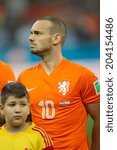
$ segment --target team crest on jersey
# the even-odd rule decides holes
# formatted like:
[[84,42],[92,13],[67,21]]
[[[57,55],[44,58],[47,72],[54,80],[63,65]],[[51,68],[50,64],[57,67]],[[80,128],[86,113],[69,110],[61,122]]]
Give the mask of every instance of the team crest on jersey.
[[94,84],[94,87],[97,95],[98,94],[100,93],[100,86],[99,81],[96,81],[92,84]]
[[58,92],[62,94],[64,97],[66,94],[69,90],[70,82],[68,81],[61,81],[63,82],[58,82]]

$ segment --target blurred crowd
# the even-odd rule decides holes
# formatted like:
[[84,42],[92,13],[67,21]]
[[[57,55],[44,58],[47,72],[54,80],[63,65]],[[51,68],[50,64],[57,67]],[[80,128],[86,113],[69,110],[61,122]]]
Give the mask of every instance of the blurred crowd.
[[29,61],[34,61],[37,59],[35,55],[34,58],[29,52],[29,43],[28,38],[30,34],[30,29],[33,22],[37,19],[42,16],[48,15],[52,15],[57,16],[64,20],[67,26],[68,31],[68,35],[67,39],[63,48],[63,54],[68,58],[74,59],[79,58],[99,58],[99,51],[100,44],[99,40],[100,34],[99,36],[100,30],[100,4],[99,0],[0,0],[0,59],[7,61],[24,61],[22,60]]

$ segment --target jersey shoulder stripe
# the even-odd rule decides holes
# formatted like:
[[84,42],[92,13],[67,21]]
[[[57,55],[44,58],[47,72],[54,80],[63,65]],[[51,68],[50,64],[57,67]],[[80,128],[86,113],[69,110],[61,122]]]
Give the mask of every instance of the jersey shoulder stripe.
[[41,136],[42,136],[46,145],[46,147],[52,146],[53,145],[51,140],[49,136],[48,134],[47,136],[47,134],[43,128],[37,126],[33,126],[32,130],[33,129],[35,131],[39,132]]

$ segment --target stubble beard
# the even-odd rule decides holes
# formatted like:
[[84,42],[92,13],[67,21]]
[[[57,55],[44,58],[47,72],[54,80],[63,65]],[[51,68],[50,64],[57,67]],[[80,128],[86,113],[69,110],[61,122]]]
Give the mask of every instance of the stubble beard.
[[35,50],[31,49],[31,53],[42,58],[51,52],[50,51],[51,47],[50,49],[47,49],[43,50],[45,49],[41,50]]
[[31,53],[35,55],[39,54],[38,53],[38,52],[31,49]]

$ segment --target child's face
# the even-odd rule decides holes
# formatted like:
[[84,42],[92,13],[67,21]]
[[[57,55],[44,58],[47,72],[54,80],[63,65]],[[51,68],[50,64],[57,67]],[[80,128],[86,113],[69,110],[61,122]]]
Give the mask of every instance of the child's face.
[[0,126],[2,126],[3,116],[1,113],[1,94],[0,96]]
[[17,125],[17,127],[22,126],[25,122],[28,115],[30,111],[29,106],[29,104],[26,98],[26,97],[21,98],[17,98],[13,96],[9,96],[5,104],[2,109],[3,114],[5,115],[6,124],[10,126],[16,127]]
[[0,113],[1,111],[1,94],[0,96]]

